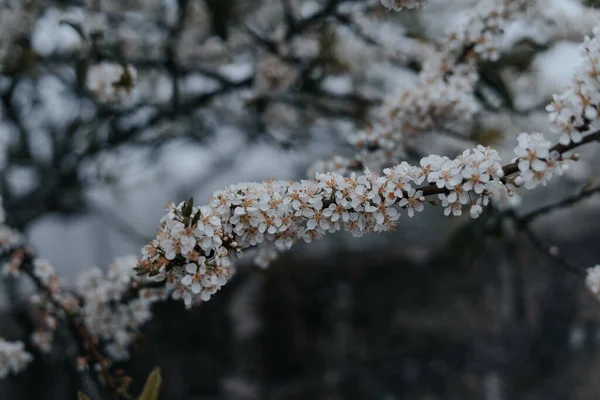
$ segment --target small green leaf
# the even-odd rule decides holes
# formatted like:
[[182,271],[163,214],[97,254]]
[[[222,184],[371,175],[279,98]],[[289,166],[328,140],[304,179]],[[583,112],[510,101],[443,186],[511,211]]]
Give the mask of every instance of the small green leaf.
[[148,273],[149,278],[150,277],[153,277],[159,274],[160,272],[160,265],[153,265]]
[[91,400],[91,398],[90,398],[82,392],[80,391],[79,391],[77,396],[78,400]]
[[191,215],[193,207],[194,200],[193,197],[190,197],[187,202],[185,202],[183,206],[182,213],[184,218],[189,218]]
[[138,400],[158,400],[162,379],[159,367],[156,367],[150,374],[147,379],[142,393],[138,398]]
[[190,223],[190,227],[192,227],[196,226],[198,222],[200,217],[201,217],[201,213],[199,209],[194,216]]

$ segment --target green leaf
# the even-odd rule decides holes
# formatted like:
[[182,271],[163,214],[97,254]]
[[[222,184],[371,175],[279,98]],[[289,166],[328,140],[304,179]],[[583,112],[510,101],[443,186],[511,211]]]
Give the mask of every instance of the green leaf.
[[78,400],[91,400],[91,398],[90,398],[82,392],[80,391],[79,391],[77,396]]
[[184,217],[185,218],[189,218],[191,215],[193,207],[194,200],[193,197],[190,197],[187,202],[185,202],[182,209],[182,213]]
[[159,367],[156,367],[150,374],[147,379],[142,393],[138,398],[138,400],[158,400],[162,379],[160,369]]
[[191,227],[195,227],[197,224],[201,216],[201,212],[202,211],[198,210],[192,219],[189,226]]

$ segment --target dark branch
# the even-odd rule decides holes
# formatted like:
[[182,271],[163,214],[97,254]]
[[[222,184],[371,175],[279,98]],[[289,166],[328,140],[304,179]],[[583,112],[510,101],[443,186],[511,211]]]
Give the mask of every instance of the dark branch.
[[600,193],[600,187],[596,187],[591,189],[585,190],[575,195],[569,197],[557,203],[542,207],[534,211],[519,218],[519,223],[523,225],[527,225],[537,218],[549,213],[574,205],[585,199],[594,195]]

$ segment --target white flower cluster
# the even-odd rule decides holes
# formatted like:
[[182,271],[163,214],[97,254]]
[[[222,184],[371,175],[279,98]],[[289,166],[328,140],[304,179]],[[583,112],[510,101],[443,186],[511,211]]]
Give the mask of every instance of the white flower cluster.
[[335,171],[344,174],[365,167],[378,171],[405,156],[404,142],[408,138],[417,136],[423,132],[440,131],[450,128],[469,126],[473,117],[479,108],[473,92],[477,76],[469,64],[454,68],[454,73],[445,77],[440,76],[437,71],[445,69],[438,64],[445,62],[443,58],[431,57],[425,64],[416,85],[408,89],[403,89],[387,97],[377,113],[376,122],[371,128],[346,133],[345,137],[357,150],[352,159],[347,159],[339,156],[327,161],[320,161],[314,164],[309,172]]
[[[81,319],[91,335],[99,337],[103,342],[106,351],[112,359],[121,360],[128,357],[127,349],[142,325],[151,318],[151,307],[153,303],[168,297],[163,289],[143,286],[146,282],[135,278],[136,256],[127,256],[118,258],[109,266],[106,276],[99,268],[93,268],[84,272],[79,278],[74,293],[62,290],[61,280],[50,263],[46,260],[34,258],[30,250],[25,248],[21,235],[4,224],[4,212],[0,200],[0,234],[6,232],[1,255],[11,259],[3,269],[4,275],[17,277],[23,268],[28,268],[28,272],[44,289],[30,297],[30,304],[38,308],[40,320],[39,326],[30,336],[31,341],[42,353],[48,353],[52,347],[57,322],[56,317],[63,316],[65,310]],[[0,379],[8,373],[8,365],[3,358],[3,352],[13,351],[15,360],[12,369],[16,373],[25,358],[19,358],[18,345],[4,342],[0,339]]]
[[87,87],[98,101],[110,104],[129,104],[132,100],[132,92],[137,76],[137,70],[132,66],[124,67],[118,63],[108,62],[101,62],[101,63],[91,66],[87,73]]
[[448,35],[442,51],[433,53],[425,60],[416,86],[393,94],[387,98],[383,107],[383,121],[409,136],[429,131],[442,130],[446,127],[464,127],[469,125],[479,108],[478,103],[473,93],[478,78],[476,61],[495,61],[499,56],[499,45],[502,39],[504,25],[511,18],[515,17],[516,12],[532,6],[522,0],[506,0],[502,1],[482,2],[461,26]]
[[22,370],[33,360],[33,356],[24,349],[24,345],[21,341],[11,342],[7,341],[0,337],[0,379],[6,378],[9,373],[16,374]]
[[514,161],[518,163],[518,167],[520,174],[515,178],[514,183],[518,186],[523,186],[528,189],[532,189],[541,184],[545,186],[548,180],[553,174],[562,175],[563,171],[568,167],[561,158],[560,154],[556,151],[551,151],[551,143],[540,133],[534,133],[530,134],[522,133],[518,137],[518,146],[513,150],[517,157]]
[[[74,294],[61,290],[60,279],[48,261],[35,258],[32,263],[32,274],[48,290],[31,296],[30,303],[39,309],[42,320],[41,326],[31,335],[32,342],[41,352],[48,353],[51,349],[55,330],[57,325],[55,316],[62,314],[63,307],[82,319],[89,333],[102,339],[107,353],[113,360],[122,360],[128,357],[128,347],[138,333],[141,326],[151,318],[151,307],[154,302],[166,299],[165,290],[157,288],[138,288],[144,283],[139,280],[134,281],[137,258],[133,256],[125,256],[116,259],[109,267],[106,275],[98,268],[92,268],[82,273],[78,280]],[[62,308],[57,308],[55,302],[59,302]]]
[[444,208],[444,215],[461,216],[464,205],[471,204],[470,213],[471,217],[476,218],[482,213],[482,206],[487,206],[490,199],[498,195],[498,189],[503,188],[507,190],[500,180],[504,175],[500,159],[496,151],[479,145],[477,148],[465,150],[460,156],[453,160],[446,157],[432,156],[425,157],[421,161],[421,166],[428,171],[428,181],[437,187],[446,189],[450,192],[438,194]]
[[362,171],[365,167],[377,171],[381,171],[386,166],[390,164],[390,160],[397,160],[405,157],[405,152],[402,143],[403,135],[400,130],[393,129],[391,125],[384,125],[377,122],[375,125],[358,131],[347,132],[345,136],[349,143],[353,145],[357,150],[352,160],[350,159],[336,155],[327,160],[322,160],[315,163],[308,172],[309,176],[313,176],[318,172],[335,172],[346,176],[352,172]]
[[[290,181],[268,181],[261,183],[240,183],[215,193],[208,206],[194,207],[191,199],[176,206],[170,202],[167,215],[163,217],[156,238],[144,248],[136,269],[138,273],[164,282],[175,298],[182,298],[187,306],[208,299],[227,282],[233,271],[231,257],[246,248],[267,245],[281,251],[288,249],[298,241],[310,242],[342,229],[357,237],[369,232],[389,231],[394,228],[403,209],[411,216],[424,209],[425,194],[439,194],[446,215],[461,215],[463,208],[470,204],[470,215],[476,219],[489,201],[510,192],[502,181],[503,171],[497,151],[480,146],[465,151],[455,159],[434,155],[423,158],[417,168],[405,162],[384,170],[381,176],[367,169],[364,174],[345,177],[337,173],[317,173],[314,180]],[[261,266],[274,256],[268,251],[260,256]],[[430,185],[418,189],[426,181]]]
[[537,0],[495,0],[480,2],[475,12],[469,17],[456,29],[449,34],[444,47],[449,51],[456,52],[472,52],[478,59],[483,60],[496,61],[500,55],[500,49],[507,21],[517,13],[525,11],[528,8],[533,8]]
[[387,126],[377,123],[373,126],[348,135],[348,140],[352,145],[358,149],[359,153],[354,157],[363,161],[366,165],[377,164],[386,165],[387,161],[391,159],[398,159],[405,155],[403,148],[397,144],[402,140],[402,134],[399,130],[394,130],[391,126]]
[[[347,135],[349,142],[358,147],[359,151],[352,160],[340,158],[329,161],[320,161],[310,170],[328,170],[343,173],[352,170],[353,165],[362,166],[381,171],[382,166],[396,162],[403,153],[405,139],[429,132],[460,131],[470,126],[474,116],[479,110],[479,104],[474,94],[475,85],[479,79],[476,62],[489,60],[494,61],[499,57],[499,45],[502,39],[503,30],[508,20],[529,7],[533,7],[534,2],[522,0],[503,0],[501,1],[487,1],[480,4],[462,25],[448,35],[442,51],[434,51],[425,59],[416,84],[409,88],[403,88],[387,96],[376,114],[376,128]],[[332,166],[338,168],[332,169],[325,169]],[[391,6],[393,2],[384,2]]]
[[584,134],[594,129],[593,123],[598,119],[600,104],[600,25],[593,30],[593,37],[586,37],[581,47],[580,52],[583,58],[583,62],[574,75],[572,84],[564,89],[562,93],[553,95],[553,102],[545,109],[550,113],[549,117],[553,127],[553,131],[560,135],[559,142],[567,146],[570,142],[579,143]]
[[464,23],[448,35],[442,51],[431,54],[423,64],[418,83],[415,87],[395,93],[386,100],[384,107],[384,120],[408,135],[439,129],[450,124],[457,126],[468,126],[478,109],[478,104],[473,94],[474,86],[478,79],[476,61],[496,61],[499,56],[499,47],[507,20],[515,17],[516,13],[532,6],[531,1],[517,0],[482,2]]
[[90,333],[96,335],[104,341],[107,354],[114,360],[121,360],[129,357],[128,347],[139,332],[140,326],[152,318],[151,307],[153,303],[164,298],[163,290],[152,288],[140,289],[132,298],[125,301],[124,296],[131,290],[135,275],[134,269],[138,260],[133,256],[118,257],[110,266],[105,274],[98,268],[92,268],[81,275],[78,280],[76,288],[77,293],[83,302],[80,313]]
[[380,0],[382,5],[386,8],[395,11],[400,11],[404,8],[411,9],[417,8],[421,8],[427,4],[429,0]]
[[587,274],[585,282],[587,288],[596,296],[600,296],[600,265],[595,265],[595,266],[587,269]]
[[441,130],[445,127],[462,127],[469,126],[473,117],[479,108],[476,100],[473,94],[474,86],[478,78],[474,66],[469,64],[459,65],[454,65],[454,60],[437,53],[426,60],[416,85],[408,89],[403,89],[387,97],[381,110],[384,123],[409,136],[415,136],[424,132]]

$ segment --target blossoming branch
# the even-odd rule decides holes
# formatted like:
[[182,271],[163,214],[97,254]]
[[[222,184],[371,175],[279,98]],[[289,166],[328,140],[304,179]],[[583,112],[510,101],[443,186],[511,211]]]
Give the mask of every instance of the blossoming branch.
[[[428,204],[442,207],[445,215],[459,216],[467,210],[472,218],[478,218],[486,205],[505,207],[517,188],[533,189],[565,171],[570,160],[578,160],[578,155],[568,153],[581,145],[600,141],[600,132],[595,124],[600,106],[600,26],[584,42],[581,49],[584,61],[569,86],[556,96],[547,109],[557,143],[540,133],[519,133],[512,160],[502,160],[496,150],[481,145],[465,150],[455,158],[432,154],[422,158],[417,166],[403,162],[376,172],[379,168],[365,168],[363,173],[349,172],[363,167],[388,165],[401,156],[403,135],[434,129],[439,123],[466,122],[477,109],[473,96],[474,83],[477,78],[476,61],[497,60],[504,24],[534,3],[520,0],[503,0],[497,3],[485,3],[460,28],[449,35],[442,51],[433,53],[424,64],[416,88],[394,95],[381,108],[371,130],[353,132],[351,141],[358,147],[369,150],[358,154],[353,165],[343,158],[333,159],[337,165],[317,164],[313,179],[296,181],[286,180],[238,183],[215,193],[206,205],[194,205],[193,199],[178,204],[170,203],[155,238],[142,249],[142,258],[122,257],[115,260],[106,273],[97,268],[85,270],[72,291],[66,289],[50,263],[35,256],[20,234],[4,224],[4,213],[0,210],[0,253],[7,260],[2,269],[4,275],[16,277],[23,273],[35,283],[38,291],[30,300],[40,314],[40,325],[30,337],[30,342],[43,352],[50,351],[59,321],[65,321],[81,346],[79,370],[98,369],[104,382],[115,394],[127,384],[111,372],[112,361],[128,358],[128,348],[144,323],[150,319],[152,303],[170,298],[181,299],[187,307],[209,300],[235,273],[234,259],[250,248],[258,248],[257,264],[264,267],[281,252],[302,241],[309,243],[331,233],[343,230],[354,236],[396,229],[402,214],[412,217]],[[130,94],[130,86],[137,76],[136,70],[125,66],[105,65],[94,71],[100,78],[86,82],[94,93],[108,103],[122,103]],[[21,371],[32,359],[23,342],[0,339],[0,378]],[[394,10],[423,7],[426,1],[380,0],[384,6]],[[586,286],[597,295],[600,287],[600,266],[588,269]],[[277,68],[267,65],[264,72]]]
[[[292,181],[269,181],[261,183],[241,183],[215,193],[207,206],[194,207],[191,201],[170,205],[155,239],[145,247],[137,268],[138,275],[164,282],[174,298],[182,298],[187,306],[208,299],[225,284],[233,273],[232,255],[240,255],[243,249],[260,246],[263,250],[258,262],[263,265],[279,251],[288,249],[300,240],[310,242],[327,234],[343,229],[355,236],[394,229],[403,209],[410,217],[424,208],[428,196],[438,195],[446,215],[460,216],[466,206],[473,218],[477,218],[490,201],[500,204],[510,197],[515,187],[534,188],[540,184],[545,185],[553,175],[560,175],[567,167],[565,153],[582,144],[599,140],[599,132],[592,132],[594,119],[598,116],[599,54],[598,35],[600,29],[595,29],[593,37],[586,37],[581,50],[585,61],[575,74],[572,85],[549,107],[551,122],[572,121],[566,137],[564,129],[557,130],[561,143],[554,146],[540,133],[520,133],[514,152],[516,157],[504,166],[495,150],[481,146],[465,151],[455,159],[434,155],[422,158],[418,167],[404,162],[384,170],[381,176],[367,169],[362,175],[344,176],[336,172],[317,173],[314,180]],[[561,98],[572,99],[567,104],[557,103]],[[509,7],[517,4],[506,0],[502,5]]]

